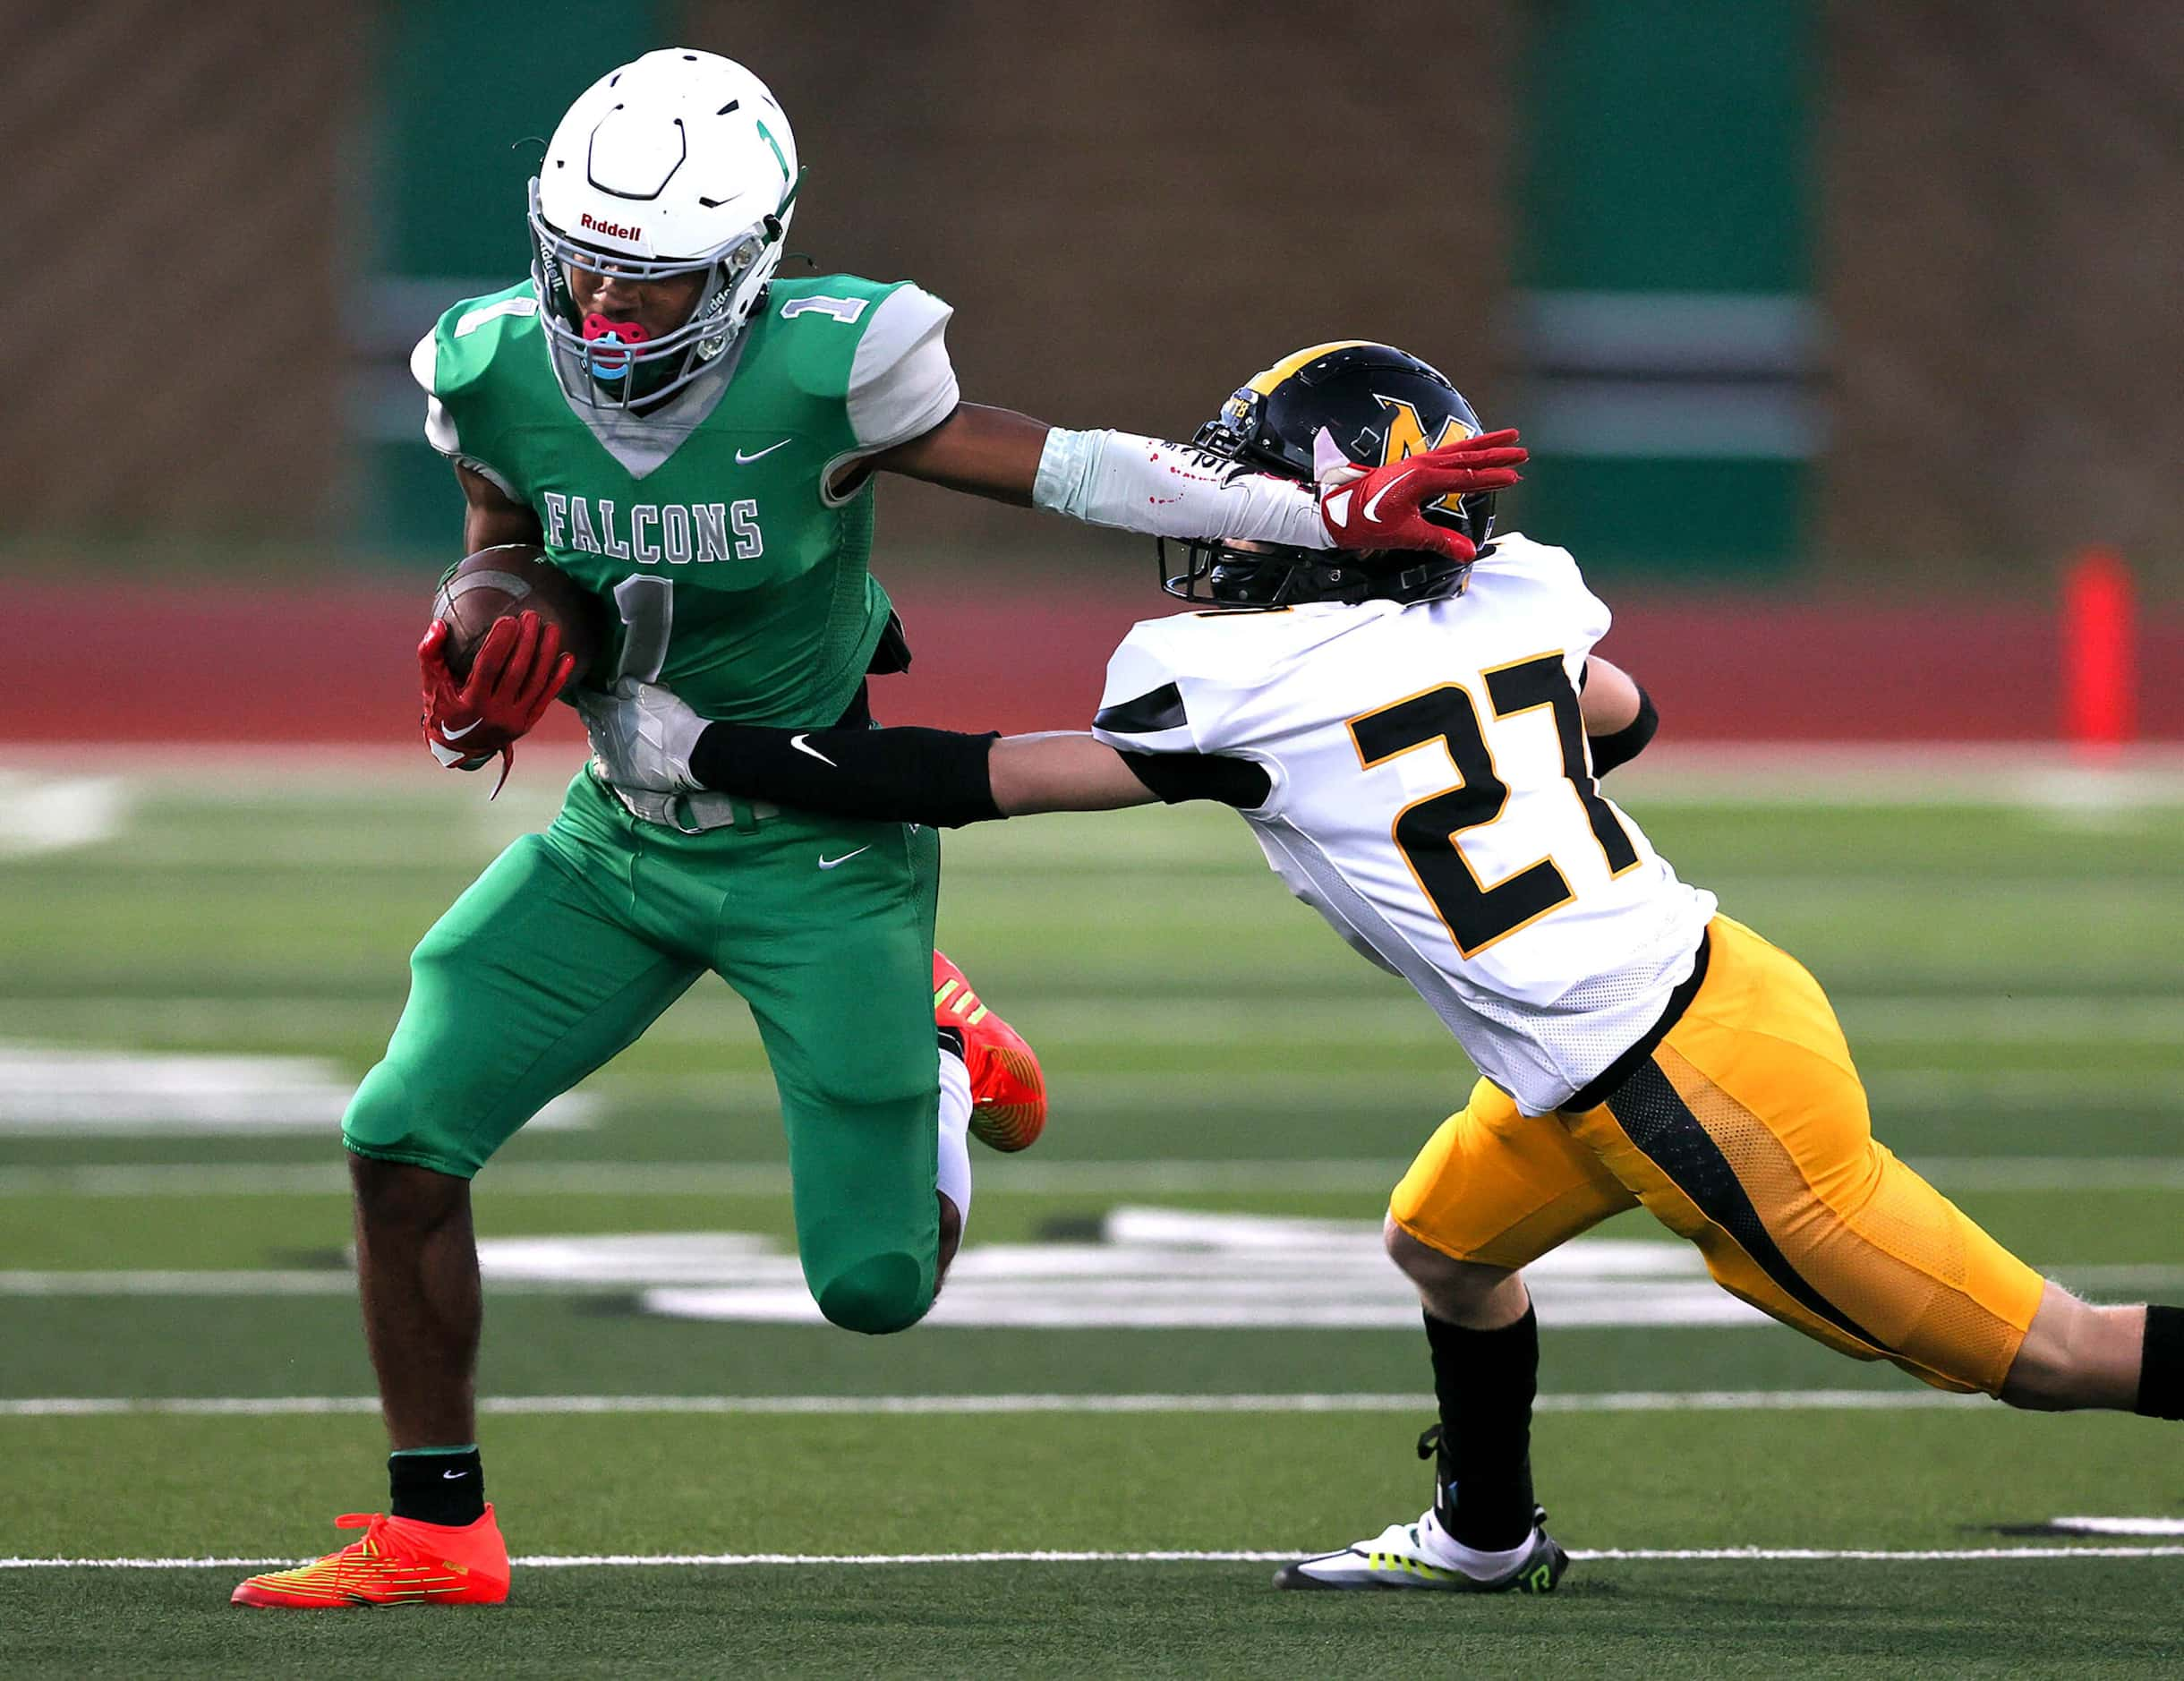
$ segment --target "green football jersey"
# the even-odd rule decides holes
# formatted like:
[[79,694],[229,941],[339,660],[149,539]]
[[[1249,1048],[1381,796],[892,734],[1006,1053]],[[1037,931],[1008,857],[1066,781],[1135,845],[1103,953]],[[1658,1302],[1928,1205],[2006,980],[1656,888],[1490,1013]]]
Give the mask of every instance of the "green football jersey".
[[712,368],[654,412],[642,415],[571,404],[556,380],[530,282],[452,307],[416,350],[412,371],[429,393],[427,436],[437,448],[481,473],[538,515],[550,559],[601,596],[619,634],[592,682],[627,674],[664,682],[703,716],[781,726],[827,726],[852,700],[891,612],[887,596],[868,571],[874,496],[869,477],[846,499],[829,496],[825,484],[842,463],[920,434],[953,409],[957,388],[942,342],[948,308],[916,286],[836,275],[773,284],[764,304]]

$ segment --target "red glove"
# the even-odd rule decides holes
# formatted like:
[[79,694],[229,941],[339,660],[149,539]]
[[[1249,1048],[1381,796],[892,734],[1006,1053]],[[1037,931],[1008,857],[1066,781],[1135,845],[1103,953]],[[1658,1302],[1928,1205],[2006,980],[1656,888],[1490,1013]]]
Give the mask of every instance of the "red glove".
[[1344,550],[1425,550],[1461,562],[1475,559],[1475,548],[1469,537],[1427,520],[1422,509],[1445,497],[1505,489],[1521,481],[1515,467],[1528,459],[1528,451],[1516,444],[1517,431],[1510,430],[1476,435],[1375,468],[1361,470],[1351,467],[1321,473],[1319,482],[1320,512],[1334,547]]
[[477,651],[467,682],[458,687],[441,653],[449,629],[445,620],[434,620],[418,647],[422,686],[422,729],[428,749],[444,767],[474,772],[498,754],[504,762],[492,795],[496,798],[513,764],[513,744],[536,723],[566,682],[575,656],[561,653],[559,627],[527,611],[496,620]]

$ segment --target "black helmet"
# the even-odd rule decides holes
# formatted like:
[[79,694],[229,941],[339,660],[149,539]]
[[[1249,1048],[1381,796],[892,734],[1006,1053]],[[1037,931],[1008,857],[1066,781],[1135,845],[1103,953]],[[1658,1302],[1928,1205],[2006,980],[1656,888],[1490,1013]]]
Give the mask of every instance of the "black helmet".
[[[1211,457],[1305,483],[1316,479],[1315,440],[1323,431],[1347,460],[1364,467],[1378,467],[1481,431],[1475,412],[1452,382],[1429,364],[1393,346],[1365,341],[1341,341],[1299,350],[1257,375],[1227,400],[1218,415],[1199,429],[1192,444]],[[1352,553],[1257,542],[1245,550],[1217,540],[1186,540],[1184,569],[1172,574],[1165,539],[1158,545],[1163,589],[1182,600],[1231,606],[1275,606],[1304,602],[1422,601],[1460,593],[1470,565],[1407,550]],[[1427,519],[1468,536],[1481,554],[1487,551],[1494,521],[1495,494],[1485,491],[1446,498],[1423,510]]]

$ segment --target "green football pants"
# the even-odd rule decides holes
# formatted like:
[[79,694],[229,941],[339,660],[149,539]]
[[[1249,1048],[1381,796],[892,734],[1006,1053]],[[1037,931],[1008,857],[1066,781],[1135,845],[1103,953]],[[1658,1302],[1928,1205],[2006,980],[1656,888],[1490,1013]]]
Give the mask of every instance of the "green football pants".
[[355,1154],[468,1178],[537,1111],[630,1044],[707,968],[720,973],[752,1009],[776,1080],[787,1134],[800,1260],[811,1293],[830,1321],[872,1334],[907,1328],[930,1307],[937,1276],[937,1047],[930,1001],[940,840],[933,830],[788,813],[694,836],[637,821],[581,772],[550,830],[517,840],[449,909],[413,952],[411,994],[382,1060],[363,1079],[345,1116],[344,1142]]

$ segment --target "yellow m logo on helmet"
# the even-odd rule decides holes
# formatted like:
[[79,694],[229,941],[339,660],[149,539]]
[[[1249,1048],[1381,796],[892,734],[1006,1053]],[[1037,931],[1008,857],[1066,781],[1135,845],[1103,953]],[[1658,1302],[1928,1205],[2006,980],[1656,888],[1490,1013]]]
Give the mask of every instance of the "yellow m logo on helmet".
[[[1380,464],[1384,466],[1415,455],[1457,441],[1472,435],[1474,430],[1453,416],[1443,423],[1438,436],[1430,442],[1427,441],[1425,424],[1414,405],[1408,400],[1375,394],[1375,400],[1390,414]],[[1460,497],[1453,494],[1429,505],[1454,515],[1460,512]]]

